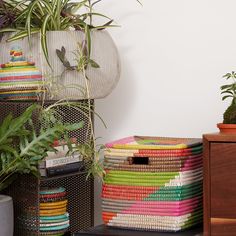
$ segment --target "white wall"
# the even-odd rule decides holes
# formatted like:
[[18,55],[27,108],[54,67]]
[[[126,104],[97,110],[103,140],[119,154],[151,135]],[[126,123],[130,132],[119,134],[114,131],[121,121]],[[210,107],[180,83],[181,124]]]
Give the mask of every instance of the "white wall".
[[[221,78],[224,73],[235,69],[236,53],[236,39],[235,18],[236,0],[143,0],[143,7],[139,6],[135,0],[104,0],[97,10],[113,17],[122,27],[110,30],[112,36],[117,45],[120,54],[122,66],[122,75],[118,85],[111,95],[104,99],[96,101],[96,110],[106,122],[108,129],[104,129],[99,121],[96,122],[96,137],[103,137],[102,142],[136,134],[141,135],[171,136],[186,137],[201,137],[202,133],[216,132],[216,123],[221,121],[223,112],[227,102],[222,102],[219,87],[225,81]],[[96,212],[96,224],[100,223],[100,187],[98,183],[95,190]]]

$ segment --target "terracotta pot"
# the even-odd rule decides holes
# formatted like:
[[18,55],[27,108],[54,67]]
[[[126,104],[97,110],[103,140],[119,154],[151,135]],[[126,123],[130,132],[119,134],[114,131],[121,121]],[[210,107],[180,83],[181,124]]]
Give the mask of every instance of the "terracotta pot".
[[236,124],[230,124],[218,123],[217,126],[220,130],[221,133],[229,133],[236,134]]

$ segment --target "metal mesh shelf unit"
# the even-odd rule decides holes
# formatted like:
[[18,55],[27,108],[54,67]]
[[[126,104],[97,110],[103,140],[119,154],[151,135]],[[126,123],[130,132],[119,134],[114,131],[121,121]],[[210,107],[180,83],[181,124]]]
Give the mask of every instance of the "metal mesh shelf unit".
[[[15,222],[14,236],[40,235],[39,228],[39,192],[41,187],[63,187],[67,190],[68,204],[68,209],[70,216],[70,227],[69,229],[70,233],[74,233],[89,228],[94,225],[94,195],[93,190],[94,182],[92,178],[86,179],[89,163],[87,163],[85,167],[85,171],[83,172],[48,178],[37,179],[36,177],[29,175],[22,175],[13,183],[7,191],[7,194],[13,197],[14,206]],[[91,131],[91,127],[89,126],[88,111],[86,108],[81,111],[64,107],[60,107],[58,111],[62,114],[63,123],[77,123],[84,120],[84,127],[78,130],[70,133],[70,137],[76,137],[81,142],[85,142]],[[33,104],[30,102],[20,102],[2,101],[0,104],[0,123],[11,112],[15,118],[24,112],[26,108]],[[41,125],[38,119],[37,113],[33,113],[33,121],[35,128],[39,130]],[[85,106],[88,105],[88,100],[80,100],[80,104]],[[45,102],[45,107],[49,106],[55,102],[52,101]],[[93,101],[91,101],[91,105],[93,105]],[[34,224],[31,223],[33,219]]]

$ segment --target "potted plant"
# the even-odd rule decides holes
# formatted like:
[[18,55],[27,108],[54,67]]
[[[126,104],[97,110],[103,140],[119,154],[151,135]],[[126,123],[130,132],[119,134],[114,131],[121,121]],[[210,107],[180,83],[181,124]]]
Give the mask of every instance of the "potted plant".
[[223,76],[227,80],[231,79],[233,81],[229,84],[228,84],[221,86],[221,90],[222,90],[221,94],[223,94],[222,100],[228,99],[228,98],[232,99],[231,103],[225,111],[223,115],[223,123],[218,123],[217,126],[220,130],[220,132],[227,133],[235,133],[236,135],[236,72],[232,71],[231,73],[228,73]]
[[[88,97],[85,87],[88,86],[90,91],[89,98],[92,99],[105,97],[111,92],[119,80],[120,72],[120,64],[117,50],[115,45],[108,32],[103,30],[107,27],[111,27],[113,20],[106,16],[95,11],[94,8],[100,1],[86,0],[81,1],[65,0],[38,0],[30,1],[0,0],[0,30],[3,34],[0,46],[0,51],[1,57],[4,63],[8,58],[8,53],[12,46],[16,44],[21,47],[26,54],[26,57],[31,58],[41,70],[46,83],[52,84],[51,88],[54,88],[53,99],[63,99],[66,97],[72,99],[84,99]],[[56,54],[56,50],[64,47],[67,51],[67,58],[69,63],[78,68],[81,62],[86,64],[86,81],[81,70],[67,70],[65,73],[65,68],[60,59]],[[105,19],[104,24],[96,26],[93,21],[93,17],[101,17]],[[57,87],[52,87],[59,84],[67,88],[56,93]]]

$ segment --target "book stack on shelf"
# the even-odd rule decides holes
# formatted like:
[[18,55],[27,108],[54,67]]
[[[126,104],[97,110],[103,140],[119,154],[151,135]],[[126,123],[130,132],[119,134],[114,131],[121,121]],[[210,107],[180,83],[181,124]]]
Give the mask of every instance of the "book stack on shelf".
[[[40,163],[39,168],[40,173],[42,177],[51,177],[66,174],[77,172],[82,170],[84,165],[83,164],[83,160],[79,153],[75,152],[70,154],[68,146],[64,145],[61,145],[57,146],[57,143],[55,147],[54,148],[58,151],[54,152],[48,152],[47,155],[44,160]],[[72,144],[73,147],[76,144]]]
[[47,189],[43,189],[40,193],[40,235],[64,235],[64,234],[68,229],[70,225],[69,218],[69,214],[67,211],[67,205],[68,201],[66,197],[66,192],[65,188],[61,187],[57,188]]

